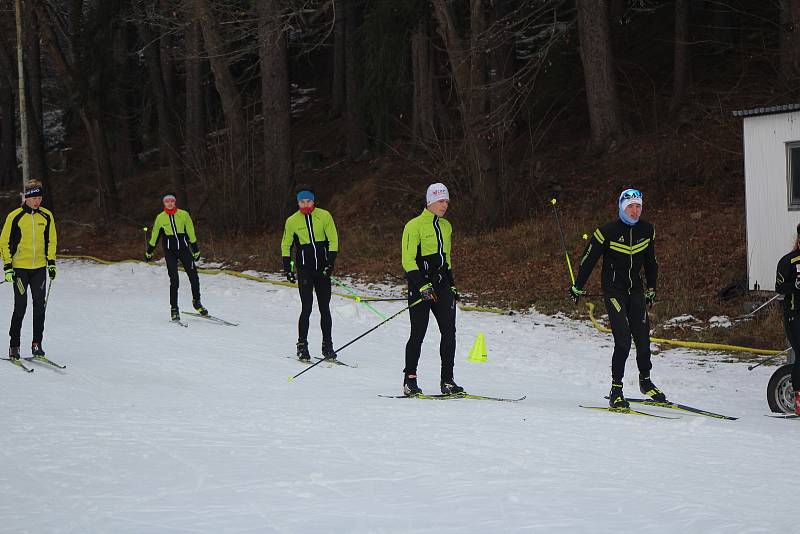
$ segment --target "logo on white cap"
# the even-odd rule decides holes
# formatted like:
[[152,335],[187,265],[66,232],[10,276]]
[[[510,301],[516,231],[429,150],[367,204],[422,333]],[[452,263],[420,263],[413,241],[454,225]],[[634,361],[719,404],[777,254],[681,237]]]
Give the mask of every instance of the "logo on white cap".
[[428,205],[441,200],[449,200],[449,192],[447,188],[444,184],[440,183],[434,183],[429,186],[427,190],[426,197],[427,206]]

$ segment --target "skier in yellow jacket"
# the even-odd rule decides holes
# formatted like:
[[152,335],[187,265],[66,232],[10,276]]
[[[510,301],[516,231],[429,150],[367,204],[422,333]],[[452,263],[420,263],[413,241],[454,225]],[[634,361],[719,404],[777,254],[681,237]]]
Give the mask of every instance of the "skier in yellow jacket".
[[42,341],[45,319],[47,275],[52,281],[56,276],[56,267],[55,263],[57,242],[56,226],[52,213],[41,206],[43,191],[42,183],[37,180],[28,180],[24,186],[24,204],[10,213],[6,218],[0,237],[0,251],[4,266],[4,279],[13,285],[14,295],[14,308],[9,333],[10,337],[9,358],[15,360],[20,359],[20,345],[21,329],[27,306],[27,293],[29,287],[33,303],[33,323],[32,356],[44,356]]
[[153,225],[145,254],[145,261],[150,261],[159,239],[164,236],[163,247],[170,283],[170,295],[171,317],[172,321],[180,321],[178,302],[179,279],[178,272],[178,260],[182,264],[190,282],[193,299],[192,303],[195,310],[201,315],[208,315],[208,312],[201,302],[199,279],[195,262],[201,257],[192,220],[188,212],[177,208],[176,204],[177,200],[174,194],[167,194],[162,197],[163,211],[157,216]]
[[452,225],[444,217],[449,205],[449,191],[443,183],[436,183],[429,186],[426,195],[426,207],[421,214],[409,221],[405,226],[402,239],[402,263],[408,282],[408,298],[409,304],[422,298],[422,302],[410,308],[411,333],[406,346],[403,392],[407,396],[423,394],[417,383],[417,367],[424,338],[427,330],[430,313],[434,315],[441,333],[440,350],[441,365],[440,388],[442,394],[453,395],[461,394],[465,390],[454,381],[453,374],[456,343],[456,301],[461,299],[454,284],[451,263]]
[[[309,326],[309,320],[313,305],[313,294],[316,292],[321,319],[322,341],[322,356],[327,359],[336,359],[332,338],[332,319],[329,307],[331,296],[331,276],[338,251],[338,234],[331,214],[326,210],[316,207],[316,196],[311,188],[301,188],[297,193],[298,211],[287,218],[281,245],[284,272],[289,282],[293,283],[297,282],[302,305],[298,326],[297,357],[302,361],[310,361],[307,338]],[[295,261],[291,259],[291,247],[295,246]]]

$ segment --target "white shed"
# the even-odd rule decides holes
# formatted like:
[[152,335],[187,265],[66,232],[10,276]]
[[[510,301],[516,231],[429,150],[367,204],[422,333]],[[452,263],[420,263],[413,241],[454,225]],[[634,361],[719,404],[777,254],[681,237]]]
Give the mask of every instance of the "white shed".
[[776,264],[779,258],[791,250],[795,236],[795,229],[800,221],[800,104],[793,104],[733,112],[735,116],[743,118],[743,132],[746,199],[748,286],[751,290],[774,290]]

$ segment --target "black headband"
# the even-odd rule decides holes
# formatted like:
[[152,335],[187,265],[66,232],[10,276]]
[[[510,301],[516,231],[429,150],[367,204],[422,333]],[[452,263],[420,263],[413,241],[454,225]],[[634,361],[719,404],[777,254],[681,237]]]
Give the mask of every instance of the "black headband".
[[34,188],[26,189],[24,193],[24,198],[40,197],[43,196],[43,191],[42,187],[32,187]]

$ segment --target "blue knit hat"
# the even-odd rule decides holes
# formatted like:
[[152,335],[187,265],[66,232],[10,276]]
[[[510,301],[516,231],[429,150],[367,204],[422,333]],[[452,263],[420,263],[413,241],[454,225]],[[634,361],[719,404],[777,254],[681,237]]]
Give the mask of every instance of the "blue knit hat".
[[305,189],[298,192],[297,193],[296,197],[298,202],[304,200],[309,200],[313,201],[315,200],[315,196],[313,192],[309,190]]

